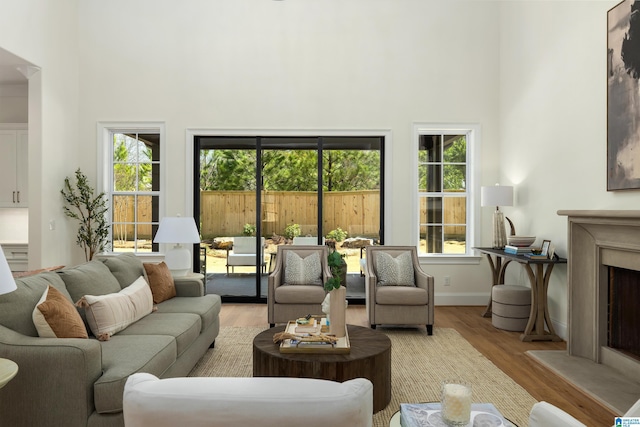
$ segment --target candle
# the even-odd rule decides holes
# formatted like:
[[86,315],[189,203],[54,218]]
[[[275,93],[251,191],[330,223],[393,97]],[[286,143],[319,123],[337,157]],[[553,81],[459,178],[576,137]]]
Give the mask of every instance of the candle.
[[465,426],[470,422],[470,418],[472,398],[471,386],[457,383],[451,383],[445,382],[442,387],[442,418],[448,425],[459,426]]

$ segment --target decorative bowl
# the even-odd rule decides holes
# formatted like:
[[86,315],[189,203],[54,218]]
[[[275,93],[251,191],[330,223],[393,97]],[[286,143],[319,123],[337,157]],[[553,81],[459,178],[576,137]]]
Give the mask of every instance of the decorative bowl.
[[526,247],[530,246],[535,242],[536,238],[535,236],[508,236],[507,239],[508,244],[512,246],[522,247]]

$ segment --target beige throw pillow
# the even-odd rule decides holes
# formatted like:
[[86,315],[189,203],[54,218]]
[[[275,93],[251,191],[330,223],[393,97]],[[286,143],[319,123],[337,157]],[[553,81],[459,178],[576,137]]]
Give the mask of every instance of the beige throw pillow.
[[35,327],[40,337],[59,338],[89,338],[83,321],[75,306],[62,293],[52,286],[48,286],[34,309],[32,316]]
[[293,251],[287,251],[285,262],[285,275],[284,280],[285,284],[294,285],[322,285],[322,267],[320,257],[318,252],[314,252],[306,257],[304,258],[301,257]]
[[400,254],[394,258],[387,253],[381,252],[376,253],[376,273],[378,280],[378,285],[385,286],[415,286],[415,282],[412,253],[407,251]]
[[134,283],[118,292],[100,296],[84,295],[76,304],[85,308],[87,321],[92,332],[100,341],[105,341],[115,334],[153,311],[153,303],[151,291],[146,281],[141,275]]
[[153,296],[153,302],[157,304],[176,296],[175,284],[172,275],[165,262],[162,262],[158,264],[153,264],[147,263],[143,264],[148,278],[148,282]]

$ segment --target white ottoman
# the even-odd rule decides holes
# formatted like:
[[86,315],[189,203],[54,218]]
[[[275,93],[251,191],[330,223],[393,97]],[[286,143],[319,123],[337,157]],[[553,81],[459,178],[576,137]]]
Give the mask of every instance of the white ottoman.
[[529,320],[531,305],[531,288],[517,285],[496,285],[492,287],[492,325],[497,328],[510,331],[524,331]]

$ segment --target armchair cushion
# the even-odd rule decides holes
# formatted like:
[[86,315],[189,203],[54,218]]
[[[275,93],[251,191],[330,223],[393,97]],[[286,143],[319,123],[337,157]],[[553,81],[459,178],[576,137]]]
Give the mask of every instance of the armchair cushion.
[[275,291],[275,302],[279,304],[321,304],[326,295],[323,287],[312,287],[304,285],[291,285],[287,286],[280,286]]
[[411,286],[415,287],[415,281],[412,255],[409,251],[400,254],[394,257],[387,253],[381,252],[376,253],[376,272],[378,279],[378,285],[383,286]]
[[322,285],[322,272],[320,256],[318,252],[314,252],[304,258],[292,251],[287,251],[285,263],[285,276],[284,283],[288,285]]
[[375,294],[376,304],[385,305],[414,305],[419,306],[428,304],[429,300],[428,293],[425,289],[412,286],[380,286]]

